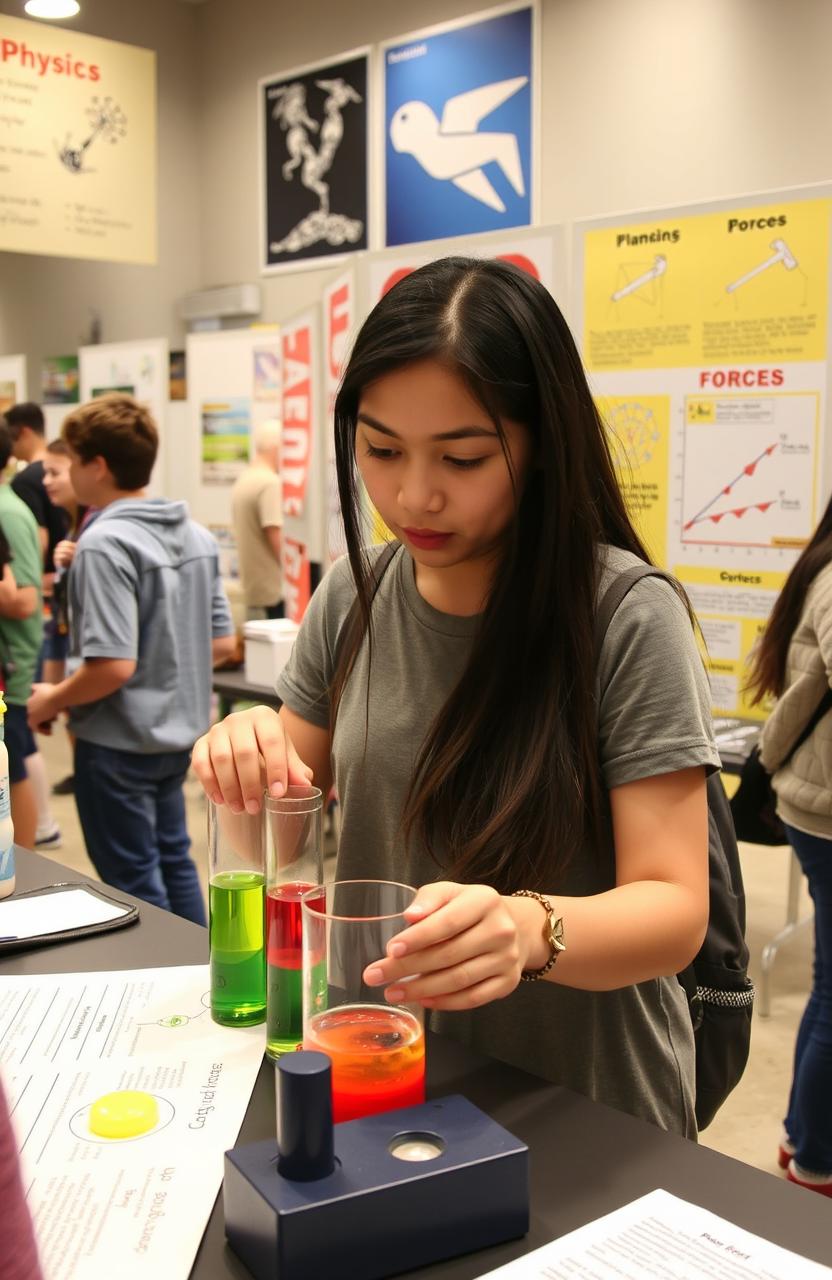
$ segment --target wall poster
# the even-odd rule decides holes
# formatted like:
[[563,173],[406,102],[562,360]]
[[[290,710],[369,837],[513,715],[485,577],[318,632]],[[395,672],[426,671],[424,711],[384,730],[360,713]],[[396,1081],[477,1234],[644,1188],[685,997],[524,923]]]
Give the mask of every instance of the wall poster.
[[744,691],[748,655],[795,560],[815,529],[829,488],[832,439],[828,426],[830,232],[832,228],[832,193],[829,188],[806,188],[748,199],[587,223],[576,230],[576,286],[585,361],[609,429],[625,492],[650,552],[682,581],[697,612],[706,642],[714,709],[726,714],[762,716]]
[[387,246],[529,225],[535,220],[535,149],[538,144],[536,43],[537,5],[524,5],[488,11],[398,38],[382,45],[384,63],[385,119],[384,159],[385,241]]
[[79,403],[79,359],[76,355],[48,357],[44,359],[42,366],[42,405],[65,405]]
[[346,253],[368,248],[368,79],[369,51],[363,48],[324,63],[278,74],[259,81],[261,176],[261,258],[263,273],[321,265]]
[[156,173],[156,55],[153,51],[0,14],[0,99],[3,109],[0,153],[0,250],[129,263],[155,264],[157,257]]
[[249,460],[251,433],[251,400],[247,397],[233,396],[223,400],[203,402],[201,406],[202,442],[201,451],[202,483],[224,485],[233,483],[248,465]]

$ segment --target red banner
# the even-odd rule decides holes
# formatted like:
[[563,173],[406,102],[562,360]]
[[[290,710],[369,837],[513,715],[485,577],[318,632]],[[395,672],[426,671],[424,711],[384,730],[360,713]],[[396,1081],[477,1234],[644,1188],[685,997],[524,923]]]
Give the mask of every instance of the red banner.
[[350,278],[341,282],[325,296],[326,383],[328,394],[328,416],[331,415],[335,392],[342,372],[351,320],[352,302],[352,283]]
[[310,326],[305,323],[285,328],[282,334],[283,370],[283,436],[281,456],[281,476],[283,487],[283,515],[290,517],[301,517],[304,511],[312,453],[312,417],[311,358],[312,338]]
[[300,624],[310,601],[311,589],[310,564],[306,546],[290,538],[283,537],[282,544],[285,614],[293,622]]

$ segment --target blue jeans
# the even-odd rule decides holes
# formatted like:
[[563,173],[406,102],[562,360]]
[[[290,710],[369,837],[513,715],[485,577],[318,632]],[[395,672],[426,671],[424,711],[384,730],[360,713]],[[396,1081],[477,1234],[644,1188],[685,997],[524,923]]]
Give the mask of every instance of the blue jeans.
[[795,1162],[805,1170],[818,1173],[832,1173],[832,840],[807,834],[786,825],[787,835],[806,875],[815,911],[815,946],[813,986],[799,1029],[796,1046],[793,1080],[785,1129],[795,1148]]
[[78,738],[75,750],[75,800],[89,856],[99,875],[108,884],[201,925],[206,925],[205,909],[195,865],[191,858],[182,787],[191,754],[187,751],[144,755],[97,745]]

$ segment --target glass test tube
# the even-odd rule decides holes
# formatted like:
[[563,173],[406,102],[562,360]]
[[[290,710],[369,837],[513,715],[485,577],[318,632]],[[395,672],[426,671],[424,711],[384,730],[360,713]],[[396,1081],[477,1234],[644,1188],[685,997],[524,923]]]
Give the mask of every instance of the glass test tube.
[[209,934],[211,985],[211,1016],[218,1023],[231,1026],[244,1026],[262,1022],[266,1014],[265,952],[264,945],[264,901],[263,814],[233,814],[229,809],[209,802],[208,815],[209,862]]
[[296,1049],[302,1041],[302,928],[301,899],[318,891],[321,905],[324,897],[322,828],[323,798],[320,790],[312,786],[289,786],[284,797],[276,798],[267,795],[264,800],[266,863],[267,1043],[267,1055],[273,1059]]

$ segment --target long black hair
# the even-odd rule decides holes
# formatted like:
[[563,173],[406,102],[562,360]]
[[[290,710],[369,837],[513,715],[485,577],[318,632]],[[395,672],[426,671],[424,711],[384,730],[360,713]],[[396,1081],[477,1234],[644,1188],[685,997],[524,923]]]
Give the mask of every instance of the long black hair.
[[808,592],[816,576],[832,559],[832,497],[811,539],[795,563],[776,601],[760,642],[752,657],[748,688],[753,691],[752,705],[761,701],[768,695],[779,697],[785,690],[787,656],[791,639],[800,619]]
[[502,419],[524,424],[532,437],[532,457],[466,668],[422,744],[403,816],[404,834],[421,840],[446,873],[459,880],[487,882],[500,890],[548,884],[585,837],[597,844],[602,829],[604,808],[599,763],[595,697],[594,622],[599,544],[607,543],[650,559],[631,523],[617,482],[606,435],[567,324],[549,292],[530,276],[506,262],[453,257],[434,262],[405,277],[375,306],[356,339],[335,404],[335,436],[338,483],[348,549],[360,605],[360,620],[340,647],[331,692],[333,725],[340,698],[365,635],[372,645],[371,609],[374,581],[370,558],[363,548],[359,489],[354,452],[359,403],[364,389],[389,372],[418,361],[436,359],[459,375],[493,422],[508,458]]

